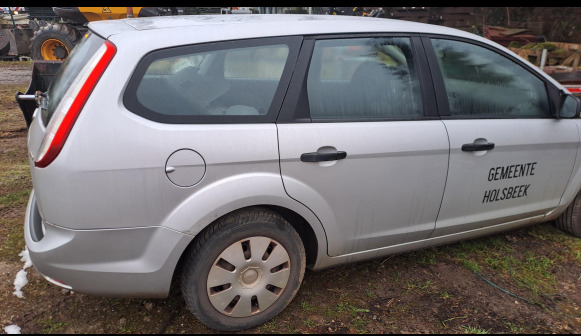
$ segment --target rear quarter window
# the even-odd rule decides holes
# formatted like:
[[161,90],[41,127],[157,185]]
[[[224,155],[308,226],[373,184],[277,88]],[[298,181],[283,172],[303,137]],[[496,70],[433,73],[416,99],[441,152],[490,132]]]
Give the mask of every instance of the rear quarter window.
[[129,110],[148,119],[165,123],[223,123],[246,122],[274,122],[279,106],[275,98],[279,88],[288,84],[291,68],[298,49],[292,44],[299,38],[274,38],[178,47],[156,51],[145,56],[138,66],[130,82],[124,98],[124,103]]

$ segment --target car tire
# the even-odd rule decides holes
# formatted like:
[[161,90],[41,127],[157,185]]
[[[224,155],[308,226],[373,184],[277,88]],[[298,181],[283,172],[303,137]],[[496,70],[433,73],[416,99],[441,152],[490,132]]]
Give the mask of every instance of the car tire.
[[581,237],[581,193],[579,193],[561,216],[556,219],[555,223],[557,228],[570,234],[577,237]]
[[268,209],[259,207],[240,210],[223,217],[200,233],[191,247],[187,252],[181,279],[182,292],[188,308],[200,321],[212,328],[224,331],[242,330],[263,324],[281,312],[290,302],[298,291],[304,275],[306,260],[304,248],[299,235],[294,229],[282,216]]

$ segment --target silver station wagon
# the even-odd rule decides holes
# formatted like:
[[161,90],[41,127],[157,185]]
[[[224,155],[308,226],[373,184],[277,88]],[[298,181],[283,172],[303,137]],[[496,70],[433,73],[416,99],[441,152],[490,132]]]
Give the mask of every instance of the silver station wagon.
[[172,279],[179,280],[188,307],[200,321],[218,330],[240,330],[264,323],[282,311],[297,293],[306,267],[318,269],[456,241],[556,219],[558,227],[581,237],[581,190],[580,103],[564,87],[510,51],[486,39],[465,32],[438,26],[376,18],[293,15],[230,15],[145,18],[90,23],[88,32],[66,61],[46,93],[37,94],[38,105],[27,136],[33,187],[25,221],[25,242],[36,269],[51,282],[79,292],[106,296],[167,297]]

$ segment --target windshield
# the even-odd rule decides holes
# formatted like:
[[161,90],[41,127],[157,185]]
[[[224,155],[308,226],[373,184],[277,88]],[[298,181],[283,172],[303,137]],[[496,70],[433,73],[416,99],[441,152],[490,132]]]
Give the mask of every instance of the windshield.
[[84,65],[88,62],[91,57],[104,42],[104,39],[88,31],[72,51],[60,68],[56,75],[54,80],[47,91],[48,100],[47,123],[49,121],[65,93],[73,81],[79,74]]

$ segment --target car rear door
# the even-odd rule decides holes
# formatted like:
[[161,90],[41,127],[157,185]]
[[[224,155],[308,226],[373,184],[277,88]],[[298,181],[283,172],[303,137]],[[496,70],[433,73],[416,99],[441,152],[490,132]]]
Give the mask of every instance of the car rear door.
[[282,179],[287,193],[293,198],[309,207],[321,220],[328,238],[328,252],[331,257],[424,239],[433,231],[443,193],[448,165],[448,139],[444,126],[437,116],[433,91],[427,79],[427,66],[419,38],[401,35],[368,35],[359,35],[311,38],[304,41],[298,63],[277,122]]
[[542,220],[545,214],[557,206],[569,180],[575,160],[579,136],[575,120],[555,118],[554,88],[540,74],[524,65],[522,61],[505,53],[490,45],[466,40],[433,36],[423,40],[429,58],[439,102],[439,107],[450,141],[450,159],[448,176],[442,205],[433,237],[493,226],[500,223],[525,224]]

